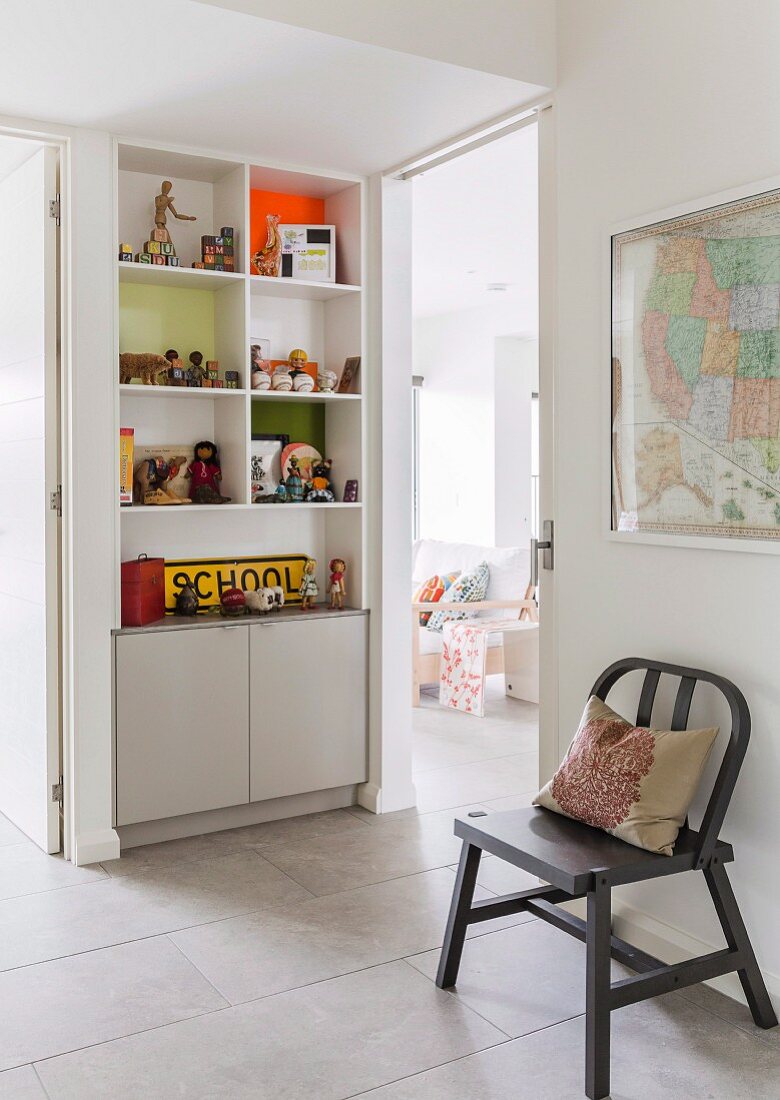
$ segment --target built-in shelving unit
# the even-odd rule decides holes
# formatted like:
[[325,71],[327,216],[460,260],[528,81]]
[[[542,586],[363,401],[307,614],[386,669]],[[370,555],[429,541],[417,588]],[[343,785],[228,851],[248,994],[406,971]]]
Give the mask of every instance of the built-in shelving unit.
[[[154,198],[163,179],[171,179],[177,212],[196,216],[193,223],[168,217],[168,227],[182,266],[177,268],[117,261],[116,357],[116,428],[133,427],[136,447],[180,444],[191,455],[194,442],[209,438],[218,444],[223,475],[222,490],[231,503],[215,506],[176,505],[119,507],[117,500],[117,594],[120,562],[142,554],[176,559],[302,553],[317,558],[320,591],[326,597],[328,559],[341,555],[348,563],[348,603],[366,608],[366,402],[362,401],[371,372],[364,353],[363,236],[364,181],[357,177],[339,177],[120,141],[117,145],[116,243],[126,241],[139,253],[153,226]],[[251,504],[249,467],[253,433],[288,434],[292,441],[313,443],[332,462],[336,503]],[[336,283],[262,277],[251,272],[250,255],[266,242],[266,213],[280,213],[283,221],[336,225]],[[340,375],[347,357],[362,356],[355,393],[288,393],[251,390],[249,347],[259,337],[270,341],[272,359],[284,360],[294,346],[306,349],[310,359]],[[240,374],[240,389],[195,389],[118,383],[118,354],[125,351],[162,353],[172,346],[186,362],[193,349]],[[235,228],[235,272],[211,272],[189,266],[200,257],[200,235],[217,234],[224,224]],[[347,479],[359,481],[358,503],[341,500]],[[121,625],[117,597],[116,626]]]

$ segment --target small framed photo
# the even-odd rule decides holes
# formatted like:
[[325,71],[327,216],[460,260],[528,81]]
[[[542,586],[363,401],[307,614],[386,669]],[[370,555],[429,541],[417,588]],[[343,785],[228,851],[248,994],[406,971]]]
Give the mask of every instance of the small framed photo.
[[266,369],[261,365],[270,361],[271,353],[270,339],[264,338],[260,338],[252,336],[250,339],[250,361],[249,363],[250,371],[258,369]]
[[273,497],[282,478],[281,458],[283,450],[289,445],[290,437],[284,434],[253,433],[250,453],[251,503],[262,503]]
[[343,498],[343,502],[352,503],[357,502],[358,498],[358,481],[354,479],[346,480]]
[[361,361],[361,356],[348,357],[345,362],[338,385],[337,392],[344,393],[357,392],[356,387]]
[[336,258],[335,225],[279,224],[278,229],[282,245],[280,274],[282,278],[293,278],[311,281],[336,282]]

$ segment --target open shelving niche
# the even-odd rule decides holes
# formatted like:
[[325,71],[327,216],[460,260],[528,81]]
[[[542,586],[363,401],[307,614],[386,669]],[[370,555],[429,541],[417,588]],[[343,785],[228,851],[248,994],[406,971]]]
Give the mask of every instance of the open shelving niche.
[[[169,219],[169,228],[182,266],[200,258],[200,237],[232,224],[236,232],[236,272],[228,273],[117,262],[115,386],[117,464],[119,427],[134,427],[136,445],[181,443],[189,447],[200,438],[214,439],[219,448],[227,506],[120,507],[117,500],[116,627],[120,625],[119,562],[145,554],[171,559],[304,553],[317,559],[321,599],[327,598],[327,562],[337,554],[348,562],[348,601],[351,606],[366,608],[366,404],[365,312],[362,292],[364,181],[359,177],[325,175],[117,141],[116,244],[127,240],[139,252],[153,225],[153,200],[163,179],[171,179],[178,212],[197,216],[196,223]],[[252,431],[287,432],[287,420],[316,437],[301,441],[323,443],[323,456],[332,459],[336,504],[251,505],[249,469]],[[337,282],[332,284],[251,275],[249,255],[266,242],[263,206],[269,192],[320,210],[321,216],[296,219],[336,225]],[[249,356],[250,337],[270,339],[272,359],[286,359],[292,347],[305,347],[311,359],[340,374],[347,356],[361,355],[357,393],[305,395],[250,391]],[[118,354],[123,351],[162,352],[174,346],[185,361],[196,347],[207,359],[218,358],[221,370],[238,369],[241,388],[236,391],[126,385],[118,383]],[[359,502],[352,504],[341,500],[346,479],[359,480]]]

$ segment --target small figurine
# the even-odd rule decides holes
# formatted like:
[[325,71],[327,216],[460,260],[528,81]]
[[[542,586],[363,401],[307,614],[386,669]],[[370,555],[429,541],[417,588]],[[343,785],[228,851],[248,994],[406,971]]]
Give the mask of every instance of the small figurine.
[[144,385],[159,385],[158,376],[163,373],[170,374],[172,367],[171,362],[162,355],[151,353],[136,353],[126,352],[120,354],[119,363],[120,384],[127,384],[137,377]]
[[298,458],[293,454],[289,460],[289,472],[285,481],[286,501],[294,503],[303,501],[304,497],[303,485]]
[[280,481],[274,495],[274,503],[287,503],[288,499],[286,487],[284,481]]
[[203,354],[196,350],[190,353],[189,360],[191,366],[187,372],[189,385],[193,387],[202,387],[203,383],[208,377],[208,371],[203,365]]
[[191,582],[187,581],[177,594],[175,603],[176,615],[193,616],[197,614],[199,607],[199,598],[195,589]]
[[247,612],[246,600],[244,592],[240,589],[236,588],[232,588],[225,591],[220,598],[220,612],[223,616],[232,617],[239,617],[244,616]]
[[331,487],[330,473],[333,460],[327,459],[314,463],[311,469],[312,477],[307,483],[307,489],[305,497],[306,502],[314,503],[319,502],[332,502],[336,499]]
[[330,574],[330,610],[338,609],[343,610],[346,592],[344,578],[346,570],[346,564],[344,560],[340,558],[332,558],[329,564]]
[[315,559],[310,558],[305,562],[302,578],[299,589],[299,594],[301,597],[301,611],[313,610],[315,600],[319,593],[318,587],[315,574],[317,563]]
[[282,242],[277,228],[281,216],[277,214],[268,214],[266,218],[267,228],[267,244],[252,256],[251,260],[259,275],[263,276],[278,277],[280,269]]
[[166,215],[168,211],[178,220],[195,221],[196,217],[178,213],[173,204],[173,197],[169,195],[172,187],[171,181],[166,180],[161,183],[161,193],[154,198],[155,209],[155,228],[152,232],[152,242],[171,245],[169,254],[176,256],[166,222]]
[[216,445],[210,441],[199,441],[194,448],[194,461],[189,465],[187,473],[191,480],[191,499],[193,504],[221,504],[228,503],[231,498],[222,496],[219,490],[219,482],[223,479]]
[[330,370],[324,369],[318,373],[318,388],[320,392],[327,393],[334,393],[338,380],[336,373]]
[[308,355],[303,349],[297,348],[289,352],[288,361],[288,369],[294,381],[298,375],[307,374],[305,367],[308,361]]

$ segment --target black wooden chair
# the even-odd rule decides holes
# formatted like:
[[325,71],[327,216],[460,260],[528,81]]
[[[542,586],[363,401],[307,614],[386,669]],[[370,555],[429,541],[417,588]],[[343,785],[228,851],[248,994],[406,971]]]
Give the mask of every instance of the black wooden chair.
[[[519,912],[529,912],[586,943],[586,1056],[585,1091],[590,1100],[602,1100],[610,1093],[610,1013],[616,1009],[736,970],[756,1025],[768,1029],[778,1024],[725,868],[734,857],[732,847],[718,837],[750,739],[750,714],[742,693],[723,677],[701,670],[637,658],[628,658],[615,662],[597,680],[591,693],[603,701],[619,679],[633,670],[646,670],[636,718],[637,726],[649,726],[656,692],[661,674],[680,678],[670,729],[686,730],[694,688],[699,680],[712,684],[725,696],[730,708],[732,725],[728,744],[698,833],[684,825],[671,857],[647,852],[591,827],[537,807],[455,820],[455,834],[464,840],[436,983],[440,988],[455,986],[468,925]],[[624,884],[687,872],[703,871],[728,947],[672,966],[611,935],[611,888]],[[537,876],[548,884],[495,899],[472,902],[479,865],[483,850]],[[558,903],[587,897],[587,923],[558,907]],[[611,984],[610,957],[632,969],[638,975]]]

